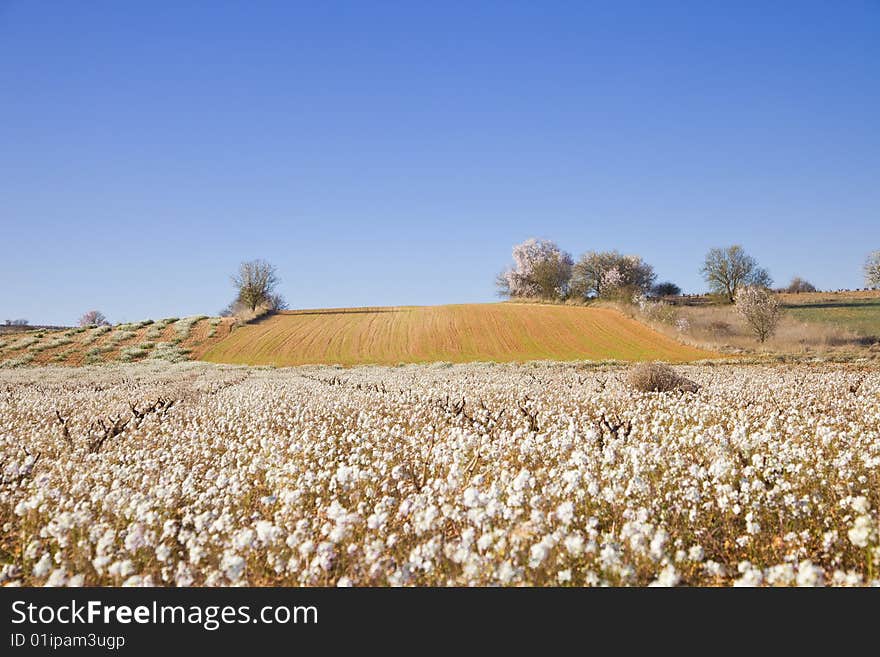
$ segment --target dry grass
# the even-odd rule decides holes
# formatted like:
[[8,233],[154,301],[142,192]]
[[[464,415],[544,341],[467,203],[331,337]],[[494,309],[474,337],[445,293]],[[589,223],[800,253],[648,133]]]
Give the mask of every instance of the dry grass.
[[628,305],[616,305],[620,310],[670,337],[702,349],[720,351],[725,353],[824,354],[843,351],[870,354],[870,345],[866,343],[865,337],[845,326],[828,322],[804,321],[785,310],[775,333],[763,345],[759,344],[743,319],[731,305],[712,305],[674,306],[675,319],[684,320],[684,331],[673,322],[669,323],[655,321],[641,314],[636,307]]
[[502,362],[538,360],[659,360],[679,362],[710,358],[718,354],[681,344],[612,309],[558,305],[501,303],[438,306],[311,310],[283,312],[240,328],[204,354],[207,361],[241,364],[285,366],[308,364],[339,364],[343,365],[489,361]]
[[[677,310],[688,320],[690,327],[687,333],[688,337],[700,344],[715,345],[722,349],[754,350],[758,348],[754,337],[744,320],[735,310],[733,306],[710,306],[706,307],[685,307]],[[810,349],[819,350],[852,345],[858,343],[858,336],[853,332],[841,326],[800,321],[786,314],[781,319],[774,335],[763,345],[763,349],[770,351],[801,351]]]

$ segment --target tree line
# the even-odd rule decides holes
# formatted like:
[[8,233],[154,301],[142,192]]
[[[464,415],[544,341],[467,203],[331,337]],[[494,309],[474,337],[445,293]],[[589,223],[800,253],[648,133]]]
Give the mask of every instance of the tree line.
[[[532,238],[512,247],[513,265],[502,271],[496,279],[499,295],[509,298],[552,300],[629,299],[638,294],[662,297],[681,295],[681,287],[670,281],[657,283],[654,268],[638,255],[624,255],[617,251],[587,251],[576,261],[553,241]],[[739,245],[709,249],[699,270],[711,291],[731,303],[736,303],[737,294],[742,288],[751,287],[769,290],[773,283],[770,273]],[[864,264],[865,283],[868,288],[880,288],[880,251],[874,251]],[[793,293],[816,292],[815,286],[800,277],[794,277],[788,287],[778,290]]]
[[[638,295],[661,297],[679,296],[683,290],[671,280],[657,283],[654,268],[637,255],[624,255],[617,251],[587,251],[576,261],[553,241],[532,238],[512,247],[513,264],[498,275],[496,281],[500,295],[508,298],[549,300],[630,299]],[[712,248],[706,255],[700,271],[711,292],[724,298],[731,303],[736,303],[739,290],[748,288],[768,291],[773,282],[767,271],[738,244],[723,248]],[[231,277],[236,294],[230,304],[220,311],[220,316],[252,317],[289,308],[287,302],[276,290],[280,280],[275,265],[259,259],[240,263],[238,272]],[[880,288],[880,249],[869,254],[863,266],[866,288]],[[109,325],[107,318],[99,310],[89,310],[79,320],[79,326]],[[815,286],[800,277],[794,277],[788,287],[778,290],[793,293],[816,292]],[[25,319],[6,320],[6,326],[26,326],[29,322]]]
[[[623,255],[617,251],[589,251],[576,260],[552,241],[532,238],[513,247],[513,265],[500,273],[496,280],[500,295],[513,299],[566,300],[610,299],[638,304],[639,308],[655,311],[664,305],[658,302],[648,302],[647,296],[665,297],[681,295],[680,287],[669,281],[657,284],[653,267],[637,255]],[[712,293],[732,304],[756,339],[763,344],[775,331],[781,316],[780,302],[770,289],[773,282],[769,273],[738,244],[725,247],[710,249],[705,256],[700,272]],[[868,288],[880,287],[880,250],[869,255],[864,266],[865,281]],[[795,277],[787,288],[780,290],[793,293],[816,292],[815,286],[800,277]]]

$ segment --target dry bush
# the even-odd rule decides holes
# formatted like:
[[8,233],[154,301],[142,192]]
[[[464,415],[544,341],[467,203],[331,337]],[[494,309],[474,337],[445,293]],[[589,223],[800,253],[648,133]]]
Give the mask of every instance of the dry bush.
[[715,335],[724,336],[733,334],[733,328],[729,322],[718,320],[712,320],[707,326],[708,330],[712,332]]
[[697,392],[700,386],[694,382],[680,375],[670,367],[661,363],[638,363],[630,368],[627,375],[627,382],[633,388],[641,392],[661,392],[678,391]]

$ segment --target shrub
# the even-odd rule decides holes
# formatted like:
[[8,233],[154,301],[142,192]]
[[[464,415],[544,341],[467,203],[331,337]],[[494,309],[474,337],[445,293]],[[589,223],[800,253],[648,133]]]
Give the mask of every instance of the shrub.
[[0,363],[0,367],[7,368],[15,368],[26,365],[30,363],[35,359],[35,355],[31,353],[27,353],[17,358],[4,361]]
[[637,306],[640,312],[646,319],[671,325],[676,325],[679,318],[676,308],[670,304],[660,301],[655,301],[648,298],[643,294],[639,293],[632,297],[632,303]]
[[719,320],[710,321],[707,327],[710,332],[714,335],[729,335],[733,334],[733,328],[731,324],[727,322]]
[[30,351],[37,353],[48,350],[67,345],[73,342],[71,338],[63,336],[38,344],[32,347]]
[[634,389],[641,392],[664,392],[675,391],[698,392],[700,385],[680,375],[667,365],[660,363],[638,363],[630,368],[627,375],[627,383]]
[[124,348],[121,350],[118,358],[120,361],[127,362],[145,357],[150,352],[141,346],[130,346]]
[[35,336],[30,336],[21,339],[10,347],[13,349],[26,349],[38,343],[39,339]]
[[113,344],[117,344],[124,341],[128,340],[136,336],[135,332],[127,330],[117,330],[111,334],[108,338],[108,342]]
[[747,286],[738,290],[735,298],[737,311],[745,320],[748,326],[757,339],[762,343],[775,332],[781,313],[779,302],[773,293],[766,289],[754,286]]
[[189,335],[193,326],[200,321],[207,318],[207,317],[203,315],[193,316],[178,320],[174,325],[178,340],[186,339]]
[[147,331],[144,337],[149,340],[155,340],[160,338],[163,332],[167,326],[167,322],[165,320],[161,320],[154,323]]
[[149,356],[150,359],[157,360],[162,360],[174,363],[180,362],[188,360],[187,354],[190,350],[178,348],[175,344],[166,342],[161,342],[156,345],[154,350]]

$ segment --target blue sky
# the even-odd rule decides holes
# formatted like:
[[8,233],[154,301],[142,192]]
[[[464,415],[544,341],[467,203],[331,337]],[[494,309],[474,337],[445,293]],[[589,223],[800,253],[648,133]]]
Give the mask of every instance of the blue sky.
[[693,292],[704,288],[698,269],[706,249],[738,241],[781,283],[798,273],[823,288],[859,287],[861,261],[880,241],[880,3],[876,2],[398,2],[32,2],[0,0],[0,280],[0,317],[24,317],[40,323],[72,323],[85,309],[100,308],[114,321],[217,312],[234,294],[228,280],[240,260],[261,257],[279,266],[283,292],[294,308],[492,301],[495,274],[509,262],[511,246],[531,236],[550,238],[572,253],[611,248],[642,255],[660,275]]

